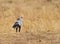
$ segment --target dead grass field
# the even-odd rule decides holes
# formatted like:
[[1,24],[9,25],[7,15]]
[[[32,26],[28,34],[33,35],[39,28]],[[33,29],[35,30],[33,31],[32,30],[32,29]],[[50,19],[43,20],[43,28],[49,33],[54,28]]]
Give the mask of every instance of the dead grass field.
[[[60,0],[0,0],[0,44],[60,44]],[[13,23],[15,22],[18,17],[21,17],[19,16],[23,16],[23,23],[22,27],[21,32],[17,32],[16,34],[16,32],[12,27]]]

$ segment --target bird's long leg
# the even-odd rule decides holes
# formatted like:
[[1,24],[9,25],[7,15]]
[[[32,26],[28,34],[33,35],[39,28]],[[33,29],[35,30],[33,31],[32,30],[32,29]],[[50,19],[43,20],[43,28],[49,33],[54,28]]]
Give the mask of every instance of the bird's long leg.
[[21,29],[21,26],[19,26],[19,33]]
[[16,33],[17,31],[18,27],[17,29],[16,27]]

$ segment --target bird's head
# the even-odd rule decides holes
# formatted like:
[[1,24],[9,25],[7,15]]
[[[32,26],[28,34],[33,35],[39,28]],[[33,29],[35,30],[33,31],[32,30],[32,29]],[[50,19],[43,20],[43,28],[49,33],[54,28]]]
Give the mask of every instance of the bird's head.
[[16,19],[19,20],[23,18],[22,16],[18,18]]

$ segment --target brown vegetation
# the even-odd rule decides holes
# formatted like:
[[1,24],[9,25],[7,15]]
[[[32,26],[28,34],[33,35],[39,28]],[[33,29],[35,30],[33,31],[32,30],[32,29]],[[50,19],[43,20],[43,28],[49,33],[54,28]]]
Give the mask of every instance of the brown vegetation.
[[[0,0],[0,44],[60,44],[60,0]],[[18,17],[21,17],[19,16],[23,16],[23,23],[22,28],[20,34],[18,31],[16,34],[16,32],[12,27],[13,24]]]

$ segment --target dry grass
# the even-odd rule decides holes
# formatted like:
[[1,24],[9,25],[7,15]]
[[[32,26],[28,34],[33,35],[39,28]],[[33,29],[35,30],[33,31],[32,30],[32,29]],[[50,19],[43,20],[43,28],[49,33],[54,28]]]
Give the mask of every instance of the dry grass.
[[[60,44],[60,0],[0,0],[0,44]],[[22,28],[20,34],[18,31],[17,34],[13,28],[12,30],[12,26],[15,21],[18,17],[21,17],[19,16],[23,16],[23,23]]]

